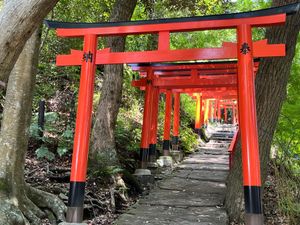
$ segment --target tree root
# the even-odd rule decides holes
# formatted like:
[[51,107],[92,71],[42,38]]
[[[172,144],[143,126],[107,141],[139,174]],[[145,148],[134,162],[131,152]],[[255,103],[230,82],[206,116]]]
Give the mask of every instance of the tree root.
[[40,208],[50,210],[55,216],[58,222],[66,221],[65,220],[65,213],[67,208],[66,207],[62,200],[61,200],[56,196],[47,192],[45,192],[27,185],[26,190],[27,195],[31,200],[34,204]]
[[60,222],[65,221],[65,215],[66,207],[62,201],[58,197],[54,195],[37,189],[27,185],[25,191],[26,195],[22,196],[20,200],[14,197],[10,198],[6,196],[0,195],[0,224],[11,225],[38,225],[42,224],[40,220],[48,216],[52,224],[58,224],[55,222]]
[[1,197],[0,200],[1,205],[0,208],[0,224],[11,225],[29,225],[28,221],[27,221],[22,212],[14,203],[12,200],[8,200],[8,198]]

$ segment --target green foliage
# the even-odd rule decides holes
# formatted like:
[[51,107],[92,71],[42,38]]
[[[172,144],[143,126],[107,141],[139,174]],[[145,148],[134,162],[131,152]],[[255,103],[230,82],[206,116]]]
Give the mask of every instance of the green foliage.
[[180,131],[180,137],[182,150],[186,153],[190,153],[194,151],[196,146],[197,146],[198,142],[198,135],[195,134],[193,130],[189,127],[182,127]]
[[49,150],[46,146],[42,145],[44,146],[42,146],[35,151],[37,152],[35,152],[37,156],[37,158],[45,158],[49,160],[50,161],[54,160],[55,158],[55,154],[50,151]]
[[[31,122],[30,129],[29,127],[30,132],[30,136],[38,140],[41,140],[45,142],[48,142],[47,139],[48,141],[47,137],[41,137],[39,136],[39,132],[42,131],[41,129],[38,125],[38,114],[35,114],[32,119]],[[54,112],[47,112],[49,113],[45,113],[45,119],[44,130],[48,132],[52,132],[56,131],[56,127],[54,126],[56,122],[58,119],[58,114]]]
[[295,173],[299,175],[300,173],[300,122],[299,118],[300,108],[300,78],[299,74],[300,66],[300,38],[297,45],[296,53],[293,64],[289,81],[287,93],[287,98],[283,105],[280,117],[278,122],[277,127],[274,138],[274,146],[278,149],[277,160]]
[[277,190],[279,195],[278,202],[279,208],[282,214],[289,218],[289,225],[298,225],[300,220],[300,188],[299,190],[300,177],[292,173],[291,172],[289,168],[285,167],[284,163],[279,165],[277,161],[277,165],[274,163],[276,183]]
[[187,124],[191,124],[194,123],[195,115],[196,105],[194,100],[189,96],[185,94],[181,94],[181,110],[182,110],[181,114],[182,116],[181,123]]
[[115,158],[116,157],[111,155],[115,151],[111,151],[107,148],[106,153],[112,153],[110,154],[103,154],[100,152],[94,157],[97,157],[90,160],[93,162],[101,162],[101,164],[97,163],[91,163],[89,167],[89,171],[88,172],[90,177],[95,178],[100,178],[100,181],[105,184],[106,183],[110,181],[113,176],[117,174],[122,172],[123,170],[118,164],[117,162],[113,163],[114,164],[113,166],[110,158],[111,156]]
[[103,181],[107,181],[112,177],[117,174],[122,172],[124,170],[117,166],[106,166],[104,167],[102,166],[97,168],[93,167],[93,169],[89,171],[92,173],[90,175],[93,177],[101,178]]
[[[137,121],[135,120],[138,118],[132,118],[132,114],[131,116],[132,111],[128,112],[121,109],[119,113],[116,127],[115,131],[116,143],[119,149],[123,149],[127,151],[136,151],[139,149],[141,132],[141,120]],[[136,113],[140,114],[140,120],[141,118],[141,114],[142,113],[138,112]]]
[[125,72],[123,87],[123,92],[121,106],[118,116],[115,131],[116,143],[118,149],[122,149],[124,151],[134,152],[139,150],[141,131],[142,119],[143,115],[141,109],[143,108],[143,104],[141,100],[143,93],[136,88],[131,86],[131,79],[134,74],[127,66]]
[[[43,98],[48,100],[57,94],[55,93],[68,89],[75,94],[78,92],[80,72],[80,67],[56,67],[55,62],[55,56],[59,53],[69,53],[70,49],[82,49],[82,38],[57,38],[55,30],[51,30],[44,26],[43,25],[42,34],[42,42],[40,56],[39,68],[37,76],[37,80],[36,91],[34,97],[33,109],[37,108],[38,101]],[[114,1],[105,0],[100,2],[89,0],[84,1],[78,0],[61,0],[47,17],[47,19],[72,22],[87,22],[108,21],[110,12]],[[104,43],[104,39],[99,38],[99,48],[103,48]],[[70,104],[68,101],[66,104]]]
[[49,149],[55,147],[56,149],[56,153],[60,156],[64,155],[72,148],[73,142],[73,131],[68,125],[65,129],[60,126],[60,121],[59,114],[54,112],[45,113],[44,136],[40,138],[40,133],[41,129],[37,123],[38,116],[36,115],[32,118],[32,122],[29,129],[30,133],[30,137],[34,139],[37,142],[43,143],[41,147],[36,150],[37,158],[45,158],[49,160],[53,160],[55,158],[55,154]]

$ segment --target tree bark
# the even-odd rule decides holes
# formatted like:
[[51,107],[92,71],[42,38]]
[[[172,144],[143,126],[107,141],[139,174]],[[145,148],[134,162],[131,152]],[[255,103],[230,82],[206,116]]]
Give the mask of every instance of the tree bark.
[[45,192],[39,191],[31,187],[27,186],[24,180],[24,174],[25,154],[27,150],[29,134],[29,129],[31,117],[31,112],[34,86],[37,69],[40,38],[39,32],[35,32],[28,41],[13,69],[8,82],[1,129],[0,134],[0,224],[11,224],[15,225],[24,224],[41,224],[39,218],[44,217],[45,213],[38,207],[50,208],[55,213],[59,220],[62,220],[65,206],[57,197]]
[[58,0],[10,0],[5,4],[0,13],[0,25],[1,29],[0,46],[0,81],[6,82],[10,73],[22,50],[26,42],[42,22],[44,18],[53,7],[54,7]]
[[[101,91],[101,95],[96,115],[91,139],[90,162],[90,166],[96,165],[98,168],[101,167],[113,166],[118,164],[114,134],[114,130],[121,100],[123,79],[123,65],[106,65],[104,68],[104,77],[103,86]],[[137,0],[117,0],[111,13],[110,22],[130,20],[137,2]],[[125,48],[125,37],[111,37],[107,39],[107,47],[111,48],[111,52],[122,52]]]
[[[292,16],[288,16],[286,24],[283,26],[279,26],[268,28],[266,32],[266,37],[270,43],[286,43],[286,57],[262,58],[256,78],[256,96],[258,128],[260,153],[262,180],[262,185],[264,182],[267,174],[267,167],[270,156],[270,151],[273,138],[282,105],[286,97],[287,84],[295,52],[300,26],[300,12]],[[243,200],[242,175],[241,146],[239,142],[235,150],[234,165],[228,177],[227,190],[225,204],[229,215],[232,220],[241,221],[243,216],[244,203]],[[273,0],[273,6],[278,6],[296,2],[300,2],[293,0]]]

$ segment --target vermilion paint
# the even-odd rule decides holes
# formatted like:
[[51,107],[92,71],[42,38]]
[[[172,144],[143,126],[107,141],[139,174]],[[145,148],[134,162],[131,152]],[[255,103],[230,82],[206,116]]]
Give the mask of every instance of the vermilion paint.
[[172,104],[172,94],[171,90],[169,90],[166,92],[165,109],[165,113],[164,130],[164,135],[163,133],[164,140],[170,140],[171,122]]
[[[243,174],[244,185],[249,186],[261,186],[260,167],[257,126],[256,113],[255,93],[255,89],[253,67],[252,42],[251,27],[248,25],[242,25],[238,27],[237,32],[238,45],[240,46],[238,50],[238,79],[239,111],[240,127],[242,143]],[[249,50],[246,49],[247,53],[243,54],[241,51],[242,47],[245,43],[249,46]]]
[[196,96],[196,103],[195,118],[195,128],[196,130],[201,128],[201,120],[202,102],[201,96],[202,95],[198,94]]
[[89,145],[92,112],[93,98],[94,89],[95,65],[95,61],[97,45],[97,35],[86,35],[84,38],[84,45],[83,50],[86,54],[90,54],[91,58],[87,60],[82,60],[82,61],[79,92],[75,131],[72,161],[71,176],[70,181],[76,181],[85,182],[86,178],[87,164]]
[[173,124],[173,136],[178,137],[179,135],[180,118],[180,93],[175,93],[174,96],[174,107]]

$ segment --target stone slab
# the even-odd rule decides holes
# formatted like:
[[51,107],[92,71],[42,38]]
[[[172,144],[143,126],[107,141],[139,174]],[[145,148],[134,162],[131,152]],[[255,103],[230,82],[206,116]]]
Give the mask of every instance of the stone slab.
[[177,177],[173,177],[171,178],[166,180],[160,184],[159,183],[159,188],[162,189],[167,190],[189,192],[194,193],[192,192],[207,193],[213,193],[224,194],[226,190],[226,188],[225,183],[206,181],[193,179]]
[[226,151],[222,151],[209,149],[200,149],[202,150],[198,150],[200,151],[196,153],[199,154],[213,155],[228,155],[230,154]]
[[197,170],[206,170],[210,171],[212,170],[227,171],[229,170],[229,166],[228,165],[218,164],[214,164],[210,163],[210,164],[205,163],[199,164],[195,164],[189,163],[191,164],[182,164],[178,165],[177,169]]
[[199,152],[197,152],[193,153],[193,155],[189,157],[185,157],[184,159],[189,158],[197,158],[195,159],[200,158],[221,158],[228,159],[229,157],[227,153],[227,151],[222,152],[223,154],[214,155],[206,154],[202,154],[200,150]]
[[198,149],[199,151],[204,150],[216,151],[225,152],[227,151],[227,148],[213,145],[214,146],[210,146],[206,145],[207,146],[199,147]]
[[184,191],[170,190],[155,189],[152,193],[139,201],[139,204],[142,204],[154,206],[162,206],[185,207],[214,207],[218,205],[222,205],[224,201],[224,194],[214,193],[202,193],[198,191],[194,192],[188,190]]
[[228,165],[228,156],[224,156],[224,158],[222,155],[216,156],[212,156],[202,155],[202,158],[201,155],[195,155],[194,157],[190,158],[188,158],[182,161],[183,164],[195,164],[199,163],[199,164],[203,163],[207,163],[218,164]]
[[57,225],[89,225],[86,223],[70,223],[66,222],[62,222]]
[[174,171],[174,176],[183,178],[187,178],[191,179],[207,181],[216,182],[225,182],[228,175],[228,172],[226,171],[209,171],[209,173],[205,172],[207,171],[197,170],[179,170],[175,172]]
[[196,208],[192,207],[186,208],[180,207],[158,206],[154,206],[150,207],[146,205],[141,205],[137,204],[131,211],[120,216],[114,224],[117,225],[141,225],[145,224],[150,225],[210,225],[223,225],[228,224],[228,220],[225,209],[220,208],[216,208],[206,207]]

